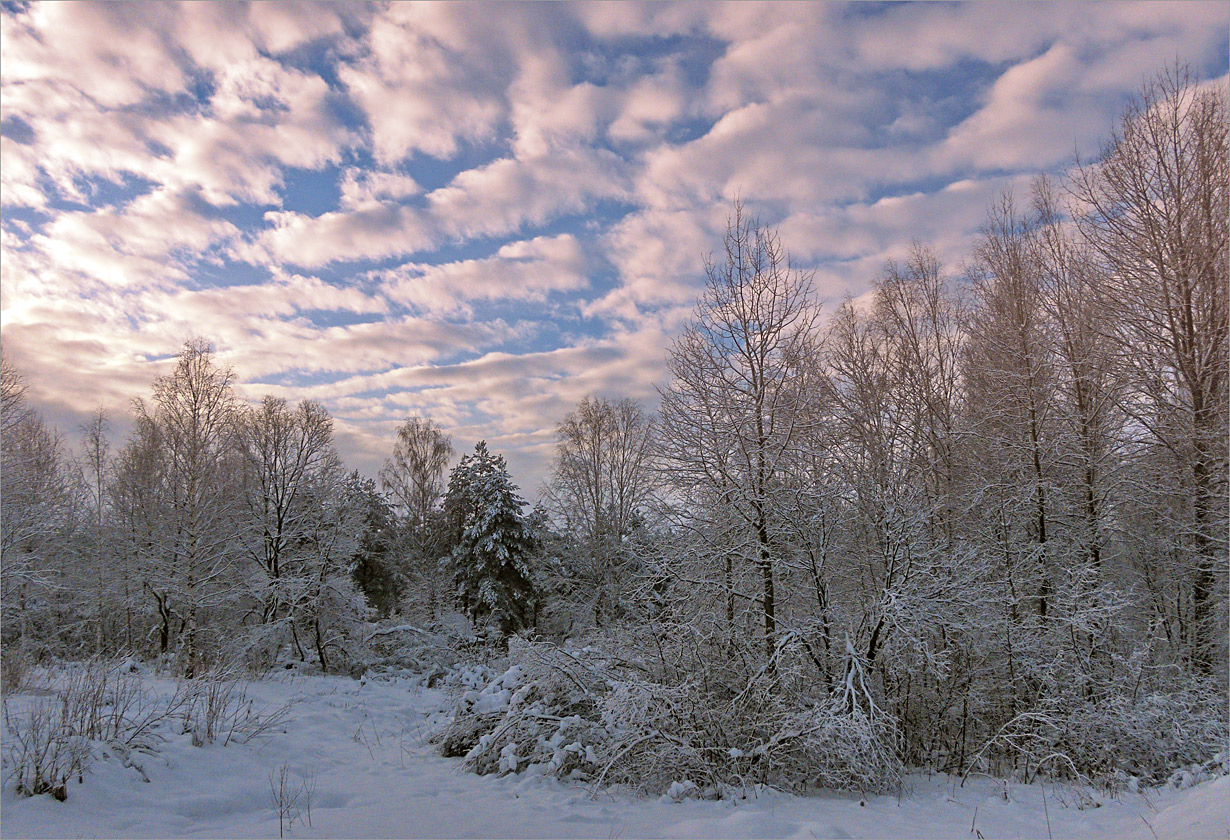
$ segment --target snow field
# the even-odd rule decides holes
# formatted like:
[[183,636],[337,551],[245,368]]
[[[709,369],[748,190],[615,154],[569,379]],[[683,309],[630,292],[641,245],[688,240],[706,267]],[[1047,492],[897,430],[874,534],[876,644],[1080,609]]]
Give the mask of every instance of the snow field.
[[[454,699],[442,689],[423,689],[408,679],[280,676],[247,686],[259,705],[294,704],[281,730],[243,744],[192,746],[190,736],[168,731],[157,756],[140,759],[149,782],[117,759],[98,756],[82,784],[70,783],[67,802],[17,796],[8,783],[0,800],[0,832],[5,837],[278,837],[278,813],[269,778],[285,765],[291,785],[311,788],[309,825],[305,795],[285,837],[520,837],[636,838],[989,837],[1211,838],[1230,835],[1230,777],[1221,777],[1186,790],[1167,787],[1110,799],[1093,796],[1100,806],[1080,806],[1090,798],[1060,784],[1017,785],[973,776],[963,787],[951,777],[911,774],[904,797],[826,793],[801,797],[766,790],[744,801],[700,801],[677,789],[681,801],[636,799],[617,790],[593,794],[585,784],[560,782],[539,769],[481,777],[460,771],[461,760],[440,758],[426,738],[446,720]],[[150,689],[169,696],[173,681],[147,678]],[[10,709],[18,713],[35,695],[10,697]]]

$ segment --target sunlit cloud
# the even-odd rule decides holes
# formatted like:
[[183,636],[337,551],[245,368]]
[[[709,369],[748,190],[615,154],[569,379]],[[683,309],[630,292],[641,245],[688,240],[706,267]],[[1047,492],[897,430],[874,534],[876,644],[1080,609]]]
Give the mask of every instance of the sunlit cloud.
[[163,371],[184,340],[203,334],[237,372],[244,396],[316,397],[334,413],[345,456],[374,474],[399,423],[411,414],[432,416],[454,434],[461,449],[484,437],[508,456],[519,481],[532,495],[545,471],[556,423],[585,393],[632,397],[653,408],[671,338],[687,319],[703,281],[705,256],[719,248],[733,199],[782,233],[783,244],[830,304],[865,293],[887,261],[922,240],[956,272],[996,196],[1096,152],[1133,90],[1178,56],[1200,76],[1225,84],[1230,14],[1221,3],[1163,3],[1023,4],[716,4],[17,3],[3,8],[0,281],[4,352],[27,374],[36,403],[66,423],[101,403],[119,413]]

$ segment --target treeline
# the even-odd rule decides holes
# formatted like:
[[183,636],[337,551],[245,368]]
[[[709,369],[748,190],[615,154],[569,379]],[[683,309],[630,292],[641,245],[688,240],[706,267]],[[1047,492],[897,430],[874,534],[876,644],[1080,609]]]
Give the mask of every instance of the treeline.
[[362,583],[378,598],[389,576],[373,564],[390,552],[391,513],[373,481],[345,470],[334,446],[332,420],[319,404],[306,400],[295,406],[271,396],[250,407],[235,396],[233,372],[218,365],[209,344],[195,339],[184,346],[171,373],[154,381],[151,401],[136,400],[132,433],[117,453],[110,452],[107,416],[100,410],[84,428],[85,451],[74,458],[56,432],[25,406],[23,383],[11,366],[5,365],[3,461],[4,637],[5,651],[73,656],[126,654],[165,661],[187,677],[221,659],[241,656],[255,666],[269,666],[290,648],[301,661],[312,657],[323,669],[352,660],[353,637],[371,610],[357,584]]
[[[1230,279],[1227,252],[1227,107],[1225,87],[1197,88],[1180,68],[1144,87],[1095,162],[1079,164],[1061,184],[1040,177],[1022,200],[1007,194],[992,207],[978,243],[955,273],[917,242],[903,264],[888,263],[869,294],[822,318],[809,275],[793,269],[779,237],[735,207],[692,320],[674,344],[656,418],[645,418],[632,404],[587,399],[561,424],[548,508],[558,532],[546,542],[547,617],[558,635],[588,629],[586,655],[639,689],[596,710],[576,696],[555,712],[622,722],[607,768],[629,763],[626,779],[708,778],[717,787],[751,777],[801,785],[816,774],[866,789],[893,774],[858,775],[888,755],[910,766],[1158,780],[1176,766],[1206,758],[1227,747],[1227,488]],[[510,710],[485,750],[533,748],[498,739],[532,722]],[[464,747],[484,726],[476,717],[453,733]],[[562,678],[546,669],[537,688],[549,697]],[[598,669],[588,691],[601,694],[610,674]]]
[[[975,249],[954,272],[922,242],[875,278],[873,292],[822,317],[810,275],[793,269],[779,237],[735,206],[693,319],[672,346],[655,416],[630,401],[587,397],[558,425],[556,454],[540,506],[528,515],[502,460],[482,444],[445,477],[454,450],[445,432],[423,417],[405,423],[377,484],[341,467],[327,414],[315,403],[239,406],[205,343],[191,343],[137,414],[131,439],[111,458],[101,415],[87,430],[87,451],[77,459],[23,402],[17,379],[4,368],[3,645],[77,654],[125,650],[175,661],[188,676],[210,656],[237,655],[268,665],[289,656],[328,668],[365,665],[364,628],[374,609],[431,629],[459,607],[494,646],[548,660],[540,640],[581,642],[603,669],[574,704],[562,683],[539,686],[543,702],[606,733],[603,772],[664,781],[686,771],[720,785],[750,779],[882,787],[900,766],[1151,777],[1226,746],[1230,271],[1227,254],[1227,91],[1198,86],[1179,68],[1145,86],[1100,154],[1058,184],[1039,177],[1028,196],[997,201]],[[462,754],[477,742],[480,728],[459,729],[448,742]],[[568,659],[569,680],[584,684],[578,659]],[[499,733],[531,732],[529,718]]]

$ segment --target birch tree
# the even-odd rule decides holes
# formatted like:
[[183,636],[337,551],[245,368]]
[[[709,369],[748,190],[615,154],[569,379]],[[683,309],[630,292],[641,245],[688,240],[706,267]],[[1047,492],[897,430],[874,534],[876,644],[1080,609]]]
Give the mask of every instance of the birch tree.
[[319,403],[305,400],[292,410],[283,399],[267,396],[260,405],[243,411],[237,441],[245,463],[245,510],[244,545],[248,556],[260,572],[257,596],[260,623],[277,623],[289,612],[283,588],[295,547],[304,540],[314,518],[312,490],[321,478],[341,471],[340,461],[333,444],[332,419]]
[[650,460],[651,425],[638,404],[628,398],[616,402],[587,395],[557,426],[557,441],[551,476],[545,494],[555,517],[578,542],[581,555],[578,572],[592,601],[597,624],[621,614],[625,582],[621,576],[627,558],[623,549],[654,486]]
[[444,585],[438,563],[439,535],[433,512],[439,504],[445,489],[445,473],[454,451],[449,436],[429,418],[411,417],[399,429],[392,453],[379,472],[380,483],[400,515],[404,539],[404,550],[412,567],[408,570],[425,591],[429,618],[435,619],[440,612]]
[[137,401],[139,423],[147,423],[156,431],[166,462],[162,520],[151,560],[151,586],[160,588],[162,598],[171,600],[183,621],[180,656],[184,676],[192,678],[200,668],[202,627],[211,623],[207,612],[233,602],[237,592],[236,566],[239,555],[239,465],[234,444],[238,405],[233,391],[234,373],[215,364],[213,346],[200,338],[184,345],[171,373],[154,381],[152,404]]
[[667,365],[673,381],[662,390],[660,453],[663,478],[678,496],[712,498],[717,519],[732,517],[739,527],[732,553],[755,569],[760,585],[756,599],[760,612],[765,665],[772,674],[776,668],[778,603],[774,577],[782,554],[774,536],[781,524],[777,490],[798,456],[809,425],[817,415],[806,407],[817,395],[802,386],[809,362],[816,351],[815,328],[820,309],[813,296],[811,275],[793,269],[776,233],[748,217],[737,202],[727,225],[722,259],[706,261],[706,285],[693,320],[672,347]]
[[1116,360],[1128,387],[1121,405],[1139,430],[1138,443],[1157,448],[1174,468],[1152,473],[1151,479],[1171,488],[1171,511],[1160,510],[1156,526],[1177,533],[1176,560],[1184,570],[1191,603],[1190,621],[1184,621],[1189,659],[1199,672],[1207,673],[1225,658],[1227,451],[1230,309],[1226,206],[1230,196],[1230,166],[1227,142],[1227,95],[1223,85],[1198,86],[1187,68],[1178,65],[1150,81],[1128,108],[1098,160],[1079,167],[1070,188],[1080,210],[1076,224],[1105,270],[1100,299]]

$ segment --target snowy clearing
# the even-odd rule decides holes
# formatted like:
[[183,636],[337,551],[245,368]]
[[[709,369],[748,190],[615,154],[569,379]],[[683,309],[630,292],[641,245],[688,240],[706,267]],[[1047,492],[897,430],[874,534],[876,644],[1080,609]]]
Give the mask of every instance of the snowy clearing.
[[[44,796],[22,798],[6,782],[0,828],[3,837],[278,837],[280,821],[270,780],[285,765],[293,789],[311,788],[310,817],[305,794],[291,811],[286,837],[747,837],[1035,837],[1206,838],[1230,836],[1230,777],[1222,777],[1186,790],[1167,788],[1110,799],[1098,796],[1099,807],[1080,807],[1081,793],[1060,784],[1008,785],[989,778],[971,778],[964,787],[951,777],[913,773],[904,797],[869,797],[863,806],[858,795],[827,793],[804,797],[766,791],[746,801],[642,800],[616,792],[593,793],[583,783],[564,784],[530,770],[520,775],[480,777],[460,771],[460,760],[440,758],[426,737],[446,717],[452,699],[444,690],[419,688],[411,680],[357,681],[345,677],[288,677],[251,683],[248,692],[261,705],[295,704],[282,730],[244,744],[192,746],[190,737],[170,731],[157,756],[139,760],[150,782],[114,757],[97,758],[81,784],[71,782],[66,803]],[[26,693],[8,698],[10,712],[19,713],[37,698]],[[169,695],[175,688],[171,680],[147,679],[155,692]]]

